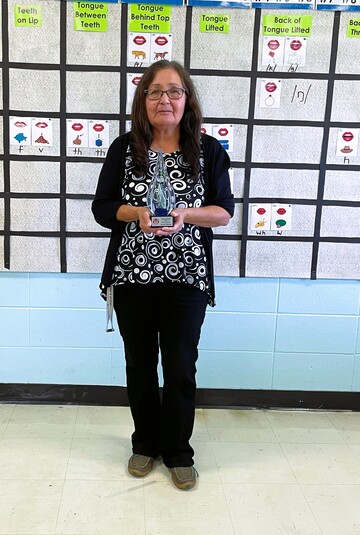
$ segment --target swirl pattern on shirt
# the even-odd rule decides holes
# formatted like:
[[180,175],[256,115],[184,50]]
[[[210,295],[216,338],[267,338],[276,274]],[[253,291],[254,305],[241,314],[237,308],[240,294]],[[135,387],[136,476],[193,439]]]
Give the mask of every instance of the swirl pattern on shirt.
[[[118,252],[113,277],[113,284],[133,283],[176,282],[186,283],[197,287],[203,291],[209,292],[209,277],[206,257],[201,239],[199,227],[186,223],[181,231],[169,236],[156,236],[152,234],[145,234],[141,231],[137,222],[131,222],[126,225]],[[181,151],[164,154],[167,170],[176,195],[176,207],[183,208],[201,207],[204,202],[204,183],[201,171],[199,181],[189,179],[189,165],[185,162]],[[155,169],[157,153],[149,149],[149,169],[147,175],[139,178],[135,176],[130,152],[128,151],[125,164],[125,177],[122,189],[122,196],[128,204],[136,206],[145,206],[147,192]],[[203,168],[203,158],[201,158],[201,168]]]

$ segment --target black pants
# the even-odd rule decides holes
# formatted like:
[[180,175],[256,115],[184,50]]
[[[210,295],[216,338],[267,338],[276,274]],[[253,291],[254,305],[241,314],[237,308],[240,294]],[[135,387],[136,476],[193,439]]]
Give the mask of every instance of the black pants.
[[[132,435],[133,453],[156,457],[161,454],[166,467],[192,466],[194,452],[189,443],[194,424],[196,383],[195,378],[198,353],[197,348],[207,303],[207,294],[192,286],[173,282],[175,283],[127,284],[115,286],[114,305],[121,335],[123,339],[125,351],[128,396],[136,431]],[[160,348],[164,382],[162,400],[160,397],[157,367]]]

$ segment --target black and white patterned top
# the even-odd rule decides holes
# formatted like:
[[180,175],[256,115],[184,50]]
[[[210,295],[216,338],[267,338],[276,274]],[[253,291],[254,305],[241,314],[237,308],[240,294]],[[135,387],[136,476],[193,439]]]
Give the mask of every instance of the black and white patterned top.
[[[145,234],[140,229],[138,221],[134,221],[126,224],[121,243],[117,255],[117,262],[114,269],[112,284],[137,283],[145,284],[159,282],[179,282],[192,285],[208,293],[210,287],[207,260],[201,238],[200,232],[197,226],[186,223],[181,231],[168,236],[157,236],[153,234]],[[169,177],[176,193],[176,207],[183,208],[201,207],[204,202],[204,187],[203,172],[200,173],[200,180],[194,181],[189,179],[189,167],[180,151],[165,153],[164,157]],[[149,170],[146,177],[136,177],[133,173],[133,165],[130,150],[128,149],[125,164],[125,177],[122,188],[122,197],[127,204],[135,206],[145,206],[147,193],[156,165],[157,155],[155,151],[149,150]],[[200,163],[203,170],[203,158],[201,154]]]

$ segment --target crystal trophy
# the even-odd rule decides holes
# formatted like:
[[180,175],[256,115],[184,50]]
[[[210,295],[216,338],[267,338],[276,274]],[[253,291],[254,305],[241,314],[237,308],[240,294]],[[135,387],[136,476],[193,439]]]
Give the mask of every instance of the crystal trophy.
[[175,206],[175,192],[167,172],[163,154],[161,149],[159,149],[154,174],[147,193],[147,205],[152,214],[150,218],[152,227],[170,227],[174,225],[173,216],[169,215]]

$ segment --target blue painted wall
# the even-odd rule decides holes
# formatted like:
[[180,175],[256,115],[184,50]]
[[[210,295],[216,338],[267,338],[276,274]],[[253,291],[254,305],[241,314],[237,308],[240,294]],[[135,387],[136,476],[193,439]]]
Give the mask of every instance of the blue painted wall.
[[[202,333],[198,366],[198,386],[205,388],[224,388],[346,391],[360,391],[360,281],[317,281],[286,279],[262,279],[217,277],[217,306],[213,309],[208,308],[206,321]],[[98,293],[99,274],[56,274],[12,273],[2,272],[0,276],[0,383],[30,383],[108,385],[125,385],[124,360],[121,340],[117,332],[110,334],[105,332],[105,305]]]

